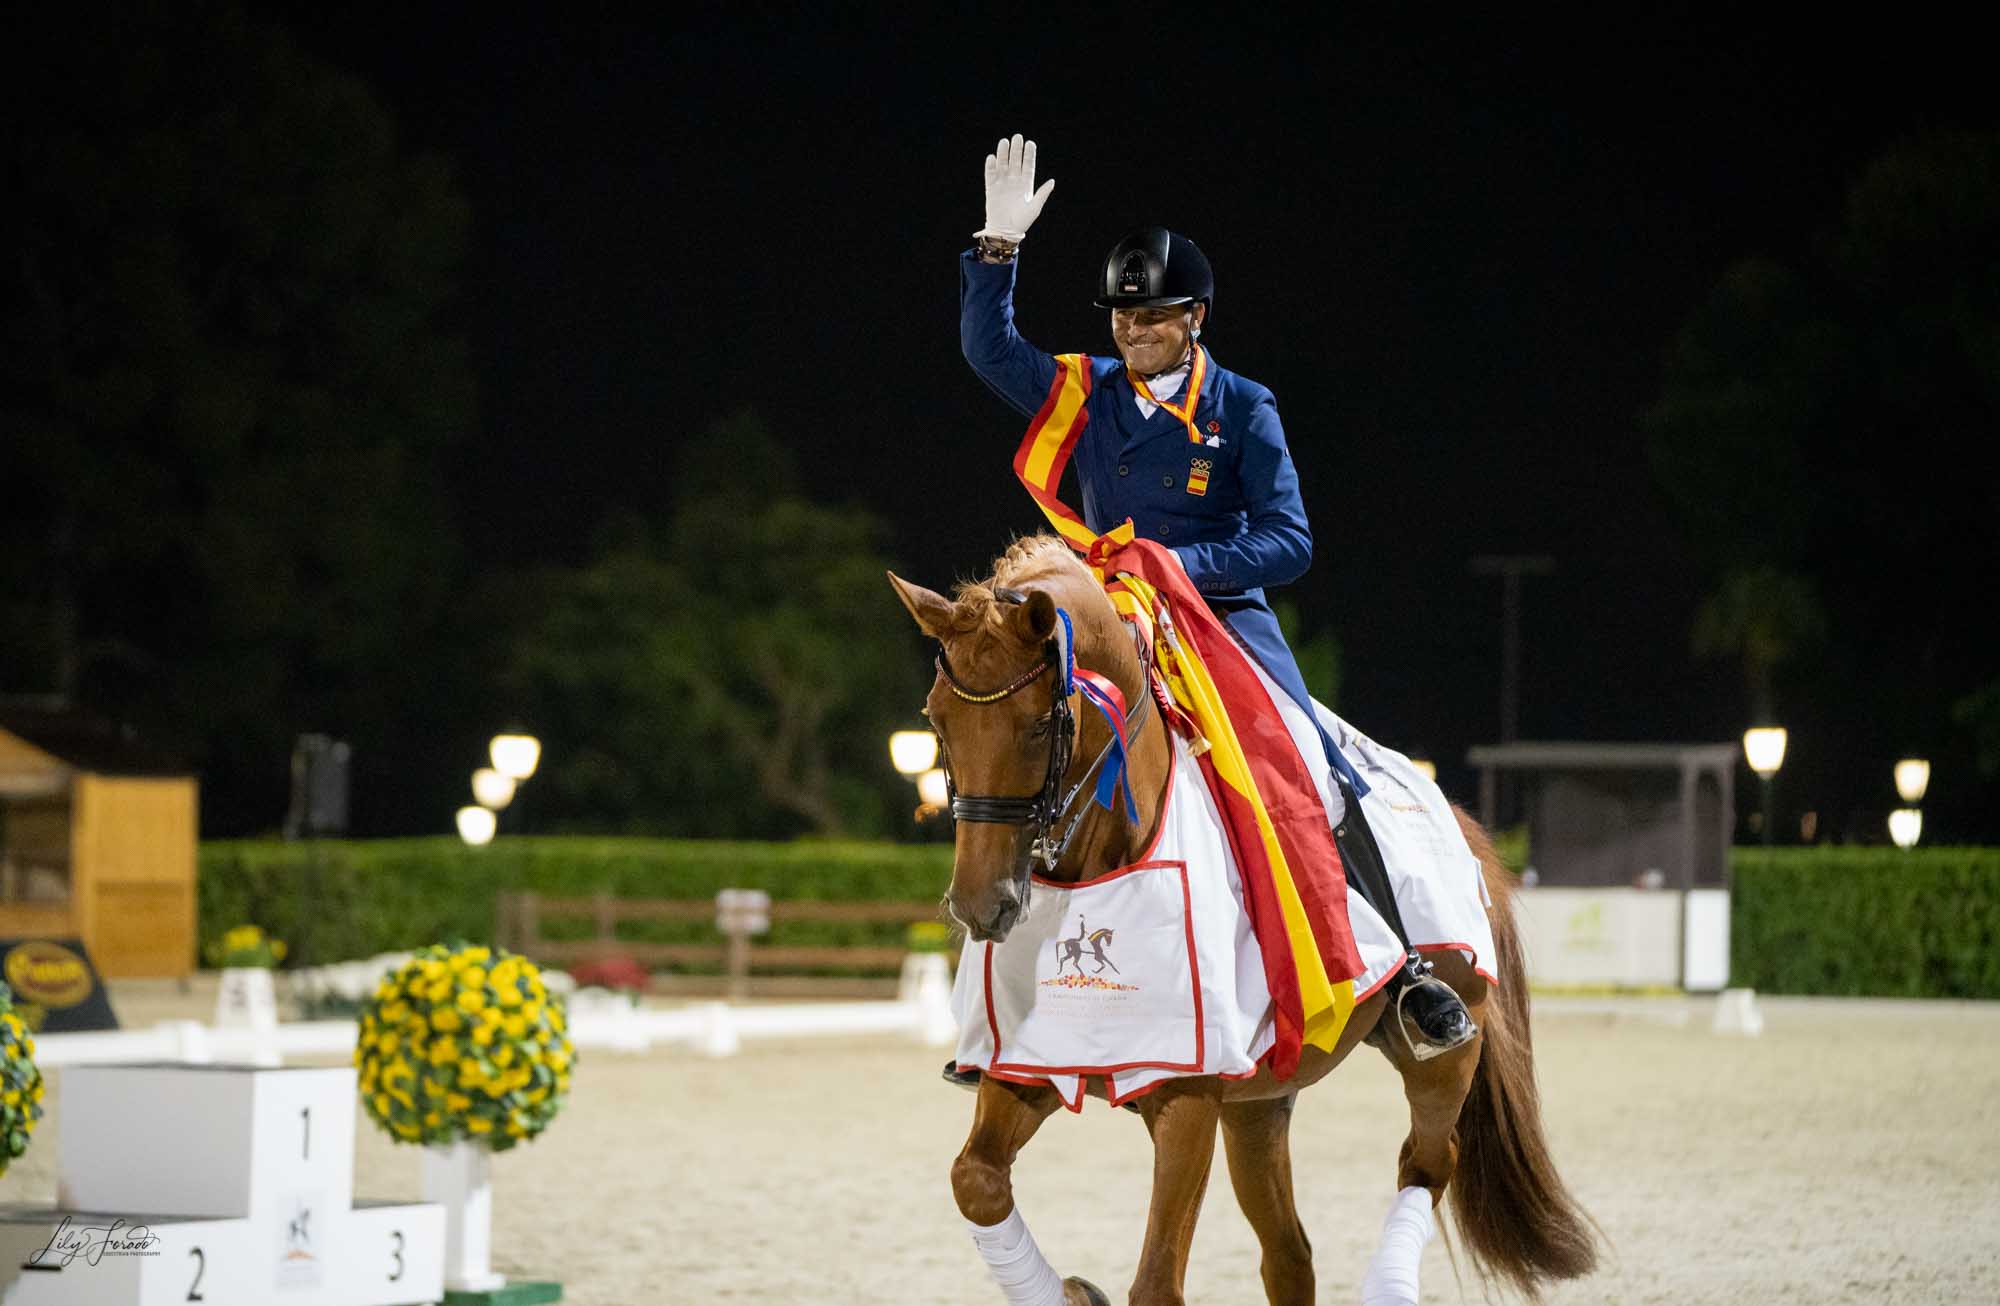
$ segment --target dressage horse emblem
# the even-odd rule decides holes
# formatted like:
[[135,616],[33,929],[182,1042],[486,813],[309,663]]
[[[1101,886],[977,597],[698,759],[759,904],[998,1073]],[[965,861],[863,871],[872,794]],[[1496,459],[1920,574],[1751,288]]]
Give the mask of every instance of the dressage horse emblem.
[[313,1287],[322,1283],[324,1273],[322,1259],[315,1250],[311,1218],[318,1203],[318,1194],[301,1194],[293,1199],[294,1214],[286,1220],[284,1228],[284,1244],[276,1272],[277,1286],[281,1288]]
[[[1136,991],[1138,986],[1122,984],[1102,977],[1107,969],[1114,974],[1120,973],[1106,950],[1114,941],[1115,931],[1108,927],[1101,927],[1093,931],[1088,928],[1084,917],[1079,915],[1078,933],[1075,937],[1055,939],[1057,962],[1056,974],[1040,984],[1067,987],[1109,988],[1125,991]],[[1087,958],[1095,963],[1093,971],[1086,976],[1082,965]],[[1074,975],[1064,976],[1064,967],[1073,967]]]

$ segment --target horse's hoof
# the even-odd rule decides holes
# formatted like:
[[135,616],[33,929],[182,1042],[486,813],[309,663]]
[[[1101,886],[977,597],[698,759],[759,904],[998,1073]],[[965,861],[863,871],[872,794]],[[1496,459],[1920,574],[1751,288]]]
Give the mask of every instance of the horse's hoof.
[[1068,1277],[1063,1282],[1065,1293],[1065,1306],[1111,1306],[1109,1299],[1102,1291],[1088,1281],[1077,1277]]

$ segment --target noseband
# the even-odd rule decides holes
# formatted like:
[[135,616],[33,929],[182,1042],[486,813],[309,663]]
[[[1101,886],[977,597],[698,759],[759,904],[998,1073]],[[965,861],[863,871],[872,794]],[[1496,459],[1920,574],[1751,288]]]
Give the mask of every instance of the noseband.
[[[1071,762],[1076,735],[1074,711],[1062,689],[1060,668],[1066,655],[1053,638],[1045,644],[1042,658],[1003,689],[987,692],[973,690],[958,679],[941,647],[936,660],[937,670],[953,694],[965,702],[984,705],[1000,702],[1027,688],[1047,673],[1058,673],[1047,720],[1050,743],[1045,779],[1039,792],[1027,797],[960,794],[954,781],[948,750],[944,759],[949,806],[954,820],[1033,827],[1034,835],[1028,858],[1040,860],[1051,873],[1071,842],[1089,805],[1078,808],[1054,843],[1050,839],[1051,828],[1071,808],[1118,741],[1115,732],[1077,782],[1064,792],[1061,784]],[[1143,727],[1145,708],[1152,694],[1142,687],[1139,703],[1127,717],[1126,742],[1128,747]],[[1122,781],[1130,788],[1131,778],[1128,770]]]

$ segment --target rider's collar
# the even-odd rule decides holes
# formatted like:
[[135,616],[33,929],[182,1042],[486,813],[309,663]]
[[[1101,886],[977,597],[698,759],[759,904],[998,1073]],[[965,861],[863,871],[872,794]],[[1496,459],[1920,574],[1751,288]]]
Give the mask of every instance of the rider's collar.
[[[1139,374],[1141,379],[1147,383],[1149,388],[1156,382],[1178,376],[1184,376],[1191,368],[1193,359],[1194,343],[1191,339],[1188,348],[1180,361],[1170,368],[1152,374]],[[1172,398],[1171,393],[1165,397]]]

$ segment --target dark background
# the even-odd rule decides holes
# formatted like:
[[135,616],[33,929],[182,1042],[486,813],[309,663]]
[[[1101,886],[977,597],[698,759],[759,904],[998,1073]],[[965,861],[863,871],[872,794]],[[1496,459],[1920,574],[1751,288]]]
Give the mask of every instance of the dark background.
[[[1713,579],[1650,474],[1640,415],[1659,398],[1667,345],[1738,259],[1808,260],[1840,222],[1844,195],[1868,160],[1916,131],[1995,124],[1989,53],[1935,10],[1874,11],[1866,25],[1672,8],[1556,21],[1492,15],[1282,17],[1155,9],[1110,15],[970,9],[886,19],[783,12],[623,23],[447,9],[278,5],[255,10],[378,92],[410,147],[447,155],[471,210],[460,311],[478,391],[476,433],[450,478],[465,557],[502,566],[582,562],[606,513],[664,514],[695,445],[720,417],[749,406],[797,453],[813,497],[863,506],[890,523],[890,560],[934,588],[980,572],[1011,534],[1040,524],[1007,468],[1022,423],[979,384],[957,353],[955,256],[982,220],[980,161],[1003,132],[1032,136],[1056,189],[1024,250],[1018,304],[1023,333],[1051,351],[1109,347],[1089,291],[1103,252],[1129,227],[1158,220],[1195,237],[1217,267],[1213,353],[1276,392],[1318,542],[1313,569],[1289,590],[1308,627],[1341,641],[1341,713],[1386,743],[1437,758],[1447,790],[1471,798],[1465,748],[1498,735],[1500,586],[1467,570],[1476,553],[1550,554],[1556,574],[1525,582],[1522,738],[1730,741],[1752,713],[1738,667],[1690,654],[1690,625]],[[1814,723],[1843,715],[1821,686],[1776,705],[1793,730],[1793,767],[1878,827],[1898,744]],[[1931,807],[1961,838],[1995,834],[1991,785],[1940,761]],[[1920,627],[1932,614],[1884,611],[1872,638]],[[902,620],[884,588],[882,621]]]

